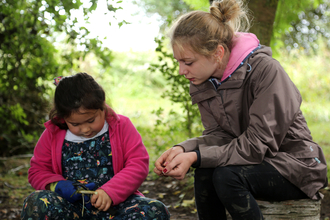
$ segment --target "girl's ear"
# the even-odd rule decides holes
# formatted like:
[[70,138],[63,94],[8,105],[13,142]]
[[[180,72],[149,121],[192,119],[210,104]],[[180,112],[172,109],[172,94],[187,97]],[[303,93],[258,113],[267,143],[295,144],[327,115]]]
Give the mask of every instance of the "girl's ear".
[[216,60],[220,60],[220,62],[223,58],[225,53],[225,50],[223,46],[222,45],[218,45],[214,55]]

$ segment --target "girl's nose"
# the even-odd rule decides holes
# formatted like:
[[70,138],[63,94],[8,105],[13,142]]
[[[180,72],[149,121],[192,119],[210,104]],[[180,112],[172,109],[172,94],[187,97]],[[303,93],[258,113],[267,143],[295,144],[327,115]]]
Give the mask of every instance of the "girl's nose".
[[185,65],[180,64],[179,67],[179,74],[181,75],[185,75],[189,72],[188,71],[184,66]]
[[80,128],[82,133],[86,133],[89,132],[90,129],[89,126],[85,125],[82,125]]

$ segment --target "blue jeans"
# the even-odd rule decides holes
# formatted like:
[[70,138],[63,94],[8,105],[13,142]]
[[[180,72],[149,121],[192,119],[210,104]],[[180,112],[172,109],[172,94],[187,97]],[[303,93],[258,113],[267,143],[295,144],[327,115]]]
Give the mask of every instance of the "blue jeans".
[[246,219],[251,220],[255,220],[264,219],[255,199],[262,199],[266,200],[279,201],[295,199],[303,199],[308,197],[302,191],[287,180],[272,166],[265,161],[257,165],[231,166],[212,168],[199,168],[195,170],[195,197],[199,220],[209,220],[226,219],[226,213],[225,208],[229,212],[233,219],[242,220]]

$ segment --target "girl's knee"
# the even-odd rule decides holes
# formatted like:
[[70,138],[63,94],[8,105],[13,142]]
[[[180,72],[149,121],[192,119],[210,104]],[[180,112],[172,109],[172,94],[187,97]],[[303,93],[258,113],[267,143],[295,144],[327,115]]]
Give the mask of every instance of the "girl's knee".
[[231,170],[227,167],[217,167],[214,171],[213,176],[213,180],[222,181],[226,181],[233,178],[233,174]]
[[206,185],[212,184],[212,180],[214,169],[200,168],[196,168],[198,169],[195,169],[194,177],[195,181],[195,186],[198,185],[205,185],[205,187],[209,187]]
[[28,197],[26,197],[24,201],[21,215],[21,219],[28,219],[34,216],[42,216],[41,210],[42,206],[41,202],[42,203],[48,205],[49,202],[46,196],[47,196],[50,191],[40,190],[39,191],[35,191],[31,193]]
[[170,219],[170,214],[167,208],[161,201],[141,196],[136,195],[132,195],[123,203],[119,205],[117,211],[118,209],[120,213],[118,219],[122,215],[128,215],[132,217],[135,216],[141,216],[143,220],[144,219],[157,219],[166,220]]
[[236,186],[244,184],[244,176],[240,175],[240,173],[232,169],[230,168],[232,167],[218,167],[214,170],[213,177],[213,183],[216,187],[217,188],[223,188],[223,187],[227,188],[231,186]]
[[25,198],[24,203],[35,203],[35,201],[37,201],[41,198],[42,198],[46,195],[47,195],[49,191],[43,190],[37,190],[39,191],[35,191],[30,194],[30,195]]

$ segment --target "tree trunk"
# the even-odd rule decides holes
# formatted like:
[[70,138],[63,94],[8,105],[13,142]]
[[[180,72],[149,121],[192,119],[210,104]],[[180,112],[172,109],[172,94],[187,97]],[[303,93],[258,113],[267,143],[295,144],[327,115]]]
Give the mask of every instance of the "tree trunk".
[[252,14],[254,18],[250,32],[256,34],[259,39],[261,44],[265,45],[270,46],[270,42],[272,37],[273,31],[273,26],[276,14],[277,4],[278,6],[278,0],[250,0],[248,4],[249,9],[252,11]]
[[[273,26],[275,18],[277,6],[279,0],[247,0],[248,8],[251,10],[253,18],[252,25],[250,31],[250,32],[255,34],[263,45],[269,46],[272,37],[273,31]],[[209,0],[210,4],[212,4],[213,0]]]

